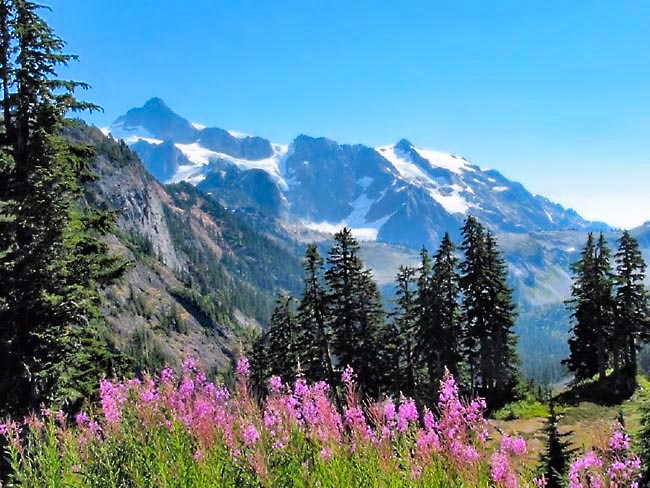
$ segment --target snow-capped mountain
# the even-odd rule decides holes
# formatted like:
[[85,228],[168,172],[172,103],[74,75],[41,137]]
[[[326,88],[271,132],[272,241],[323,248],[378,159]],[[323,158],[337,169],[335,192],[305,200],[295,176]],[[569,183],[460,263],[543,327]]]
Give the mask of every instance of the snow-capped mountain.
[[160,98],[153,98],[142,107],[132,109],[116,120],[109,130],[114,137],[124,139],[135,150],[151,173],[162,182],[189,181],[218,199],[227,207],[251,207],[284,221],[299,223],[311,229],[330,232],[347,224],[362,239],[404,244],[417,248],[423,245],[435,246],[444,231],[457,232],[464,217],[470,212],[497,233],[523,233],[553,230],[607,228],[605,224],[588,222],[572,210],[530,193],[520,184],[507,179],[496,170],[485,170],[459,156],[420,148],[403,138],[396,144],[373,148],[362,145],[339,144],[332,140],[299,135],[288,146],[272,143],[264,138],[244,135],[217,128],[207,128],[178,116]]

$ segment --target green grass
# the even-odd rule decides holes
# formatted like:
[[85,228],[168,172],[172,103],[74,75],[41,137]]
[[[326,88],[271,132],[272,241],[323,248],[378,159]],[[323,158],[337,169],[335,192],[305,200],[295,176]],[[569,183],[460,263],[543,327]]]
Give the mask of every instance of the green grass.
[[549,408],[547,404],[543,403],[536,399],[531,394],[525,398],[508,404],[501,409],[495,412],[492,417],[497,420],[501,420],[506,421],[511,420],[522,419],[522,420],[541,417],[547,417],[549,414]]

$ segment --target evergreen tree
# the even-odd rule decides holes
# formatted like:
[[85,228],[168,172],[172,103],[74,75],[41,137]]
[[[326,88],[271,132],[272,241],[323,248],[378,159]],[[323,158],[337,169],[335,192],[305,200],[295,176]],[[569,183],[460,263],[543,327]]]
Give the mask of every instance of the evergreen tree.
[[613,361],[615,370],[617,373],[622,366],[628,376],[635,379],[637,366],[637,350],[640,337],[647,341],[649,328],[648,311],[648,294],[644,284],[646,266],[641,253],[638,241],[626,230],[619,240],[619,248],[615,255],[616,271],[616,309],[612,342],[613,346]]
[[611,267],[611,251],[603,233],[601,231],[596,248],[596,261],[595,292],[596,310],[597,314],[594,318],[594,324],[598,332],[597,337],[598,371],[599,379],[604,380],[609,362],[609,354],[613,335],[615,311],[615,303],[613,291],[614,282]]
[[106,328],[99,311],[98,286],[108,283],[123,271],[124,263],[107,257],[107,248],[101,237],[112,225],[112,215],[84,208],[81,204],[82,183],[92,177],[88,166],[93,153],[87,148],[70,143],[61,135],[65,125],[64,115],[71,110],[95,109],[94,105],[78,101],[74,96],[75,90],[88,87],[82,83],[58,79],[56,71],[75,57],[62,52],[64,44],[38,14],[39,5],[25,0],[0,0],[0,48],[2,87],[2,122],[0,130],[0,273],[0,367],[3,371],[0,388],[5,394],[0,410],[20,413],[52,400],[72,408],[95,389],[100,372],[112,372],[122,360],[107,340]]
[[487,311],[488,319],[488,328],[486,336],[481,339],[481,374],[482,388],[485,396],[488,401],[492,398],[492,406],[496,407],[512,399],[519,380],[519,360],[516,350],[517,339],[513,329],[515,324],[516,315],[512,295],[512,291],[507,284],[507,266],[498,249],[496,240],[492,234],[487,232],[485,238],[485,242],[487,258],[486,271],[486,288],[489,306]]
[[546,442],[544,450],[541,454],[540,459],[540,474],[543,474],[547,481],[547,488],[561,488],[565,485],[564,480],[566,476],[570,462],[575,450],[570,447],[570,441],[564,440],[572,434],[570,432],[560,433],[558,429],[558,424],[559,420],[555,410],[555,406],[551,402],[549,415],[544,430],[546,437]]
[[272,315],[269,328],[266,334],[266,346],[265,365],[269,374],[280,376],[285,381],[293,381],[296,375],[302,368],[298,346],[300,341],[298,324],[292,307],[294,299],[286,294],[280,293],[276,301],[276,307]]
[[381,372],[382,355],[381,338],[383,334],[383,312],[378,288],[369,270],[364,269],[362,260],[359,256],[359,245],[348,227],[335,234],[335,243],[328,254],[327,262],[329,267],[325,273],[325,277],[328,287],[327,305],[328,325],[332,333],[332,353],[337,357],[339,369],[350,365],[356,373],[361,388],[371,396],[376,396],[382,388]]
[[461,272],[460,285],[463,295],[462,305],[464,322],[464,350],[469,369],[471,389],[479,391],[487,400],[491,408],[496,408],[513,397],[515,388],[518,382],[518,359],[515,348],[516,340],[513,330],[515,318],[515,307],[512,301],[512,292],[506,283],[507,273],[505,262],[499,253],[495,238],[473,217],[469,215],[462,230],[464,258],[459,267]]
[[415,397],[418,375],[418,364],[416,352],[416,328],[418,320],[416,280],[415,279],[416,272],[414,268],[401,265],[396,278],[395,309],[390,315],[392,319],[387,332],[387,336],[384,342],[387,349],[387,382],[390,391],[397,396],[401,393],[408,397]]
[[572,335],[569,341],[570,357],[563,361],[574,374],[576,381],[587,379],[598,373],[600,380],[605,378],[609,352],[608,344],[612,337],[614,316],[614,301],[612,289],[613,283],[610,267],[610,252],[606,241],[602,232],[597,242],[594,241],[593,233],[589,233],[586,245],[581,254],[580,260],[573,264],[574,281],[572,287],[572,299],[568,302],[572,309],[572,316],[574,323],[571,331]]
[[311,244],[307,247],[303,264],[305,274],[304,281],[304,290],[297,311],[297,322],[302,331],[301,340],[298,346],[301,352],[302,364],[306,377],[313,381],[326,380],[333,386],[337,383],[332,360],[331,345],[331,335],[327,328],[326,307],[326,294],[321,281],[321,274],[323,266],[323,260],[316,245]]
[[567,303],[572,309],[571,315],[573,322],[569,342],[570,356],[562,361],[575,376],[576,382],[590,378],[598,372],[598,358],[596,348],[596,331],[591,324],[591,319],[595,314],[595,303],[592,299],[593,277],[596,267],[595,259],[596,251],[593,234],[589,233],[585,246],[581,252],[581,258],[571,266],[574,275],[572,287],[572,298]]
[[462,291],[463,335],[463,353],[469,370],[470,390],[473,395],[477,388],[477,379],[480,375],[480,348],[481,338],[486,337],[489,329],[487,310],[490,308],[485,291],[485,274],[487,262],[487,254],[485,246],[484,227],[472,216],[468,216],[461,231],[463,238],[461,248],[464,254],[464,258],[459,265],[460,275],[460,287]]
[[267,382],[271,375],[269,367],[267,337],[265,333],[259,333],[256,337],[252,338],[249,356],[251,373],[250,378],[250,383],[257,398],[261,399],[265,397],[267,393]]
[[461,370],[462,354],[462,328],[459,299],[459,276],[457,270],[458,260],[454,253],[455,249],[449,233],[445,233],[435,257],[430,279],[424,282],[429,284],[424,289],[427,299],[427,304],[425,311],[428,315],[425,319],[420,321],[417,333],[418,337],[418,348],[428,371],[429,391],[435,394],[438,385],[443,376],[446,367],[457,379]]

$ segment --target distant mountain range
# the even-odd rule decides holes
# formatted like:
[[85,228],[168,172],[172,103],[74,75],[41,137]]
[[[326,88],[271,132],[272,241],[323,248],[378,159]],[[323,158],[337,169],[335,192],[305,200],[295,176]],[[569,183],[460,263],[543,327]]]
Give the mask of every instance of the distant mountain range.
[[207,128],[191,122],[177,114],[158,98],[152,98],[141,107],[132,109],[117,119],[108,130],[114,137],[124,139],[141,158],[147,169],[160,181],[166,183],[185,180],[214,195],[223,206],[252,208],[284,221],[301,224],[308,228],[327,232],[348,225],[361,240],[377,240],[419,248],[423,245],[435,247],[445,229],[456,233],[467,213],[472,213],[496,233],[523,233],[564,230],[608,230],[607,224],[587,221],[574,211],[528,191],[523,185],[508,179],[496,170],[485,170],[459,156],[420,148],[403,138],[396,144],[374,148],[362,145],[339,144],[327,138],[299,135],[288,145],[275,144],[261,137],[244,135],[217,128]]
[[[458,243],[463,220],[469,214],[476,216],[496,235],[509,267],[510,282],[514,289],[519,313],[518,328],[525,373],[542,381],[556,380],[561,372],[560,361],[567,353],[568,314],[564,302],[570,292],[571,279],[570,264],[578,258],[588,231],[605,231],[614,246],[617,234],[604,223],[588,221],[575,212],[538,195],[533,195],[521,184],[508,179],[496,170],[486,170],[459,156],[420,148],[403,138],[395,144],[374,148],[362,145],[339,144],[327,138],[299,135],[289,145],[277,144],[261,137],[245,135],[218,128],[208,128],[188,120],[177,114],[158,98],[153,98],[140,107],[129,110],[102,132],[125,141],[141,159],[148,171],[161,183],[189,182],[205,195],[210,196],[224,208],[242,218],[266,239],[279,239],[299,253],[300,242],[330,240],[333,232],[346,225],[363,241],[362,252],[387,297],[391,294],[393,278],[399,264],[417,264],[417,251],[424,245],[434,251],[444,231],[449,231]],[[634,230],[650,259],[650,225]]]

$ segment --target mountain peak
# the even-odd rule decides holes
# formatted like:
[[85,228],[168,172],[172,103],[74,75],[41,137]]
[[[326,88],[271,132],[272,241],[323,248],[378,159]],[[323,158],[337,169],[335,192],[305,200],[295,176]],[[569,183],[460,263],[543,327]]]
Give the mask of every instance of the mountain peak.
[[112,134],[118,129],[116,136],[120,136],[121,132],[164,140],[172,140],[176,142],[190,142],[196,139],[199,131],[186,119],[176,114],[160,97],[154,97],[146,101],[142,107],[132,108],[125,114],[117,118],[111,127]]
[[169,106],[159,97],[153,97],[146,101],[142,108],[150,110],[165,110],[171,112],[173,112]]
[[414,146],[411,142],[404,138],[402,138],[396,143],[394,147],[399,150],[406,152],[408,152],[414,148]]

